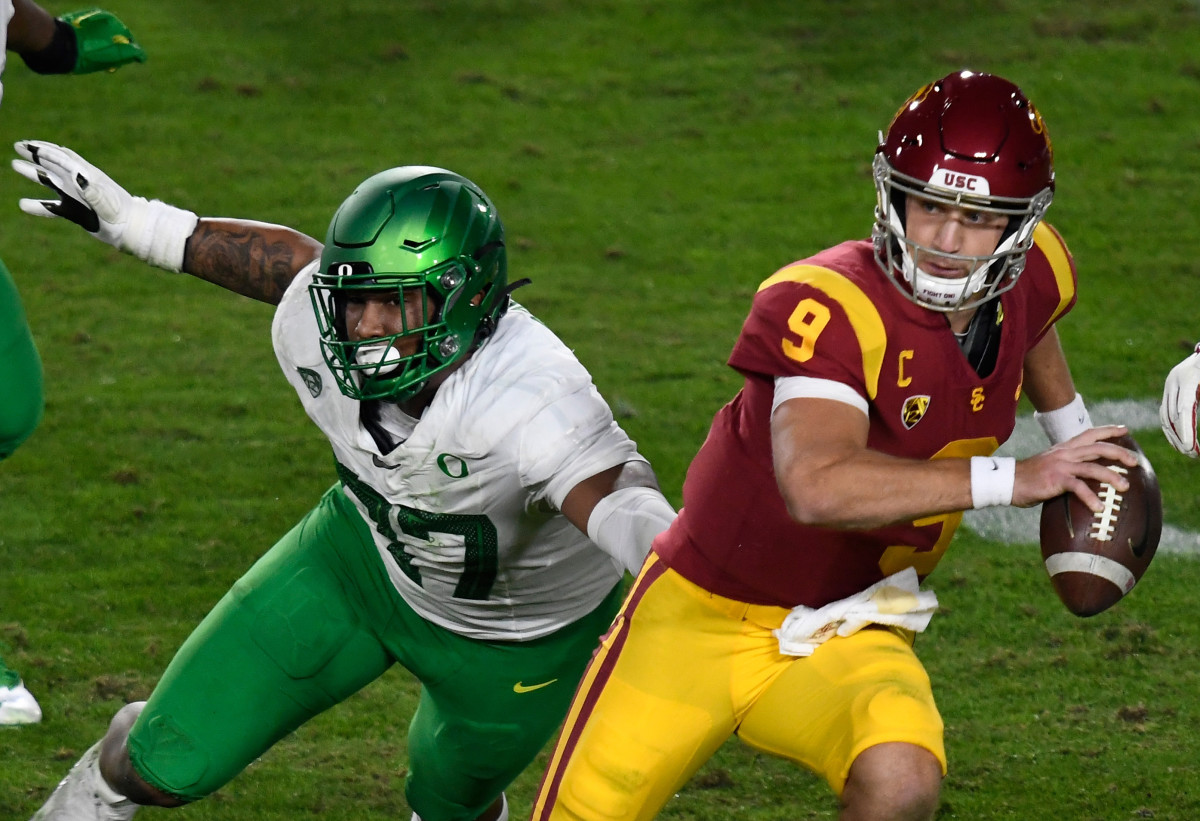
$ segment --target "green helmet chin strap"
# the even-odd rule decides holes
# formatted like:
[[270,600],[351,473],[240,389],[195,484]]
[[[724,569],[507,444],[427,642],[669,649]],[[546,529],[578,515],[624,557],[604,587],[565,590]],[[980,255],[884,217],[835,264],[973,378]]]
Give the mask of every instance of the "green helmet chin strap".
[[[329,228],[319,266],[309,290],[319,327],[323,355],[343,394],[358,400],[405,401],[420,392],[432,376],[457,364],[493,331],[510,303],[503,226],[490,199],[471,181],[441,168],[407,166],[384,171],[364,181],[338,209]],[[372,296],[395,296],[404,304],[405,293],[420,293],[421,320],[388,336],[351,341],[345,322],[346,304]]]

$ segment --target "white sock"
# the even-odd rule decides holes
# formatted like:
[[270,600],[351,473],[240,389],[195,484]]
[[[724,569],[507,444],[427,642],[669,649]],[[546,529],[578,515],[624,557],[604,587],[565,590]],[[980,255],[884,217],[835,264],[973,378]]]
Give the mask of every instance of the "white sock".
[[98,756],[91,767],[89,766],[87,774],[91,787],[97,796],[106,804],[115,809],[119,809],[136,806],[127,797],[113,789],[105,780],[100,770]]

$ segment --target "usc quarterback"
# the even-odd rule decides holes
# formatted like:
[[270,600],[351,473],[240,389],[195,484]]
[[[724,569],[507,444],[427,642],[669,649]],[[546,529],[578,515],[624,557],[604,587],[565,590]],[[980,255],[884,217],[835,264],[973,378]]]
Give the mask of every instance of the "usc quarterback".
[[[1062,237],[1042,219],[1055,193],[1051,143],[1042,117],[1017,86],[999,76],[961,71],[924,86],[904,103],[879,141],[872,168],[877,198],[872,238],[846,242],[785,267],[761,283],[728,363],[746,380],[740,391],[718,414],[684,481],[682,511],[654,549],[584,677],[540,788],[533,819],[651,819],[732,733],[759,750],[791,760],[821,775],[842,800],[842,819],[919,819],[933,817],[946,764],[942,723],[927,675],[911,646],[937,606],[934,595],[917,587],[946,550],[965,509],[995,505],[1029,506],[1070,491],[1095,510],[1100,502],[1084,483],[1095,478],[1124,489],[1125,480],[1093,460],[1103,457],[1134,465],[1132,453],[1106,440],[1125,431],[1121,426],[1092,428],[1053,326],[1075,303],[1076,270]],[[1055,447],[1023,461],[991,455],[1012,433],[1021,392],[1028,396]]]

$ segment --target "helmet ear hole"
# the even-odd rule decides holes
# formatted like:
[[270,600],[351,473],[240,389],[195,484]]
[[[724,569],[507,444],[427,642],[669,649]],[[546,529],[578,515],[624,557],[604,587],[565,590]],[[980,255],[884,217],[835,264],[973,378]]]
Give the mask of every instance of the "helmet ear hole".
[[1009,217],[1007,224],[1003,230],[997,244],[998,248],[1003,246],[1009,239],[1015,236],[1023,223],[1022,220],[1016,217]]
[[897,188],[892,190],[891,199],[890,197],[891,206],[895,213],[902,229],[907,229],[907,215],[906,211],[907,205],[907,196],[903,191]]

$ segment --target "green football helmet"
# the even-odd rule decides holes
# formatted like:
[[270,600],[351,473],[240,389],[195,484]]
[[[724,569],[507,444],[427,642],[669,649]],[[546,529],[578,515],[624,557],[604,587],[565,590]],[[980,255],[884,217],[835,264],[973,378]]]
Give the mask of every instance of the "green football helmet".
[[[384,171],[365,180],[339,207],[329,227],[319,265],[309,289],[320,330],[322,353],[343,394],[358,400],[405,401],[423,390],[431,377],[463,360],[492,332],[510,304],[503,227],[492,202],[474,183],[447,170],[424,166],[405,166]],[[347,301],[381,293],[397,295],[403,305],[405,290],[420,292],[423,321],[394,335],[356,341],[349,339],[345,318]],[[392,344],[402,338],[409,341],[419,338],[415,353],[404,355]]]

